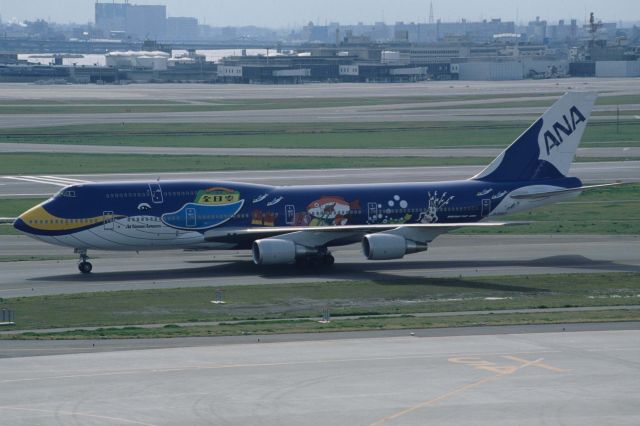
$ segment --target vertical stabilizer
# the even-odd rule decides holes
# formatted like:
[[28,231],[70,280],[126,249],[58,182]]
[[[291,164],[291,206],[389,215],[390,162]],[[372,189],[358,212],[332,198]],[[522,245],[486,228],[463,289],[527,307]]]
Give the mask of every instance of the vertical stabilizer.
[[569,92],[556,101],[535,123],[520,136],[485,169],[473,178],[477,180],[498,181],[516,181],[539,180],[559,178],[566,176],[572,163],[594,105],[597,94],[590,92]]

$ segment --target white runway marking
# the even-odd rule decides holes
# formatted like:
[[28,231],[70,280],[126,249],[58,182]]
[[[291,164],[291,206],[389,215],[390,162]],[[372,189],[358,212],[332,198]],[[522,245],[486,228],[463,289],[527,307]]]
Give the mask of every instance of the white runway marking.
[[50,197],[52,193],[16,193],[12,194],[0,194],[0,198],[2,197],[6,198],[23,197]]
[[87,183],[91,181],[76,179],[66,178],[55,176],[39,176],[39,178],[45,178],[53,181],[68,182],[71,184]]
[[22,176],[3,176],[4,179],[16,180],[20,181],[36,183],[41,183],[65,187],[74,184],[87,183],[90,181],[83,180],[64,178],[52,176],[32,176],[24,175]]

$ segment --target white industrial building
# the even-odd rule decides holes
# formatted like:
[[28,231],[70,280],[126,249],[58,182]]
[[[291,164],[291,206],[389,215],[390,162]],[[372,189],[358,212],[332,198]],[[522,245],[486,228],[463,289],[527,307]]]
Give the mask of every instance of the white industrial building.
[[597,61],[595,72],[596,77],[640,77],[640,61]]
[[451,64],[451,70],[452,74],[458,74],[458,80],[465,80],[495,81],[502,80],[519,80],[523,79],[523,70],[522,61],[506,61],[502,62],[490,61],[464,62],[455,64]]
[[458,76],[458,80],[494,81],[507,80],[520,80],[526,78],[548,78],[568,75],[569,67],[568,60],[527,58],[521,58],[516,60],[494,61],[474,61],[455,63],[451,64],[451,73]]

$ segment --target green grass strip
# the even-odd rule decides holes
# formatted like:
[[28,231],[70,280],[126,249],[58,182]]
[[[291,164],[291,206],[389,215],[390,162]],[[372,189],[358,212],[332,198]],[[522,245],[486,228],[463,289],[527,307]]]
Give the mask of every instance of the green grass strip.
[[[86,125],[23,129],[0,129],[0,142],[50,144],[128,146],[187,147],[214,148],[219,147],[242,148],[347,148],[367,149],[374,148],[453,148],[470,146],[504,148],[529,126],[529,122],[411,122],[407,123],[320,123],[265,124],[251,123],[227,124],[162,124]],[[583,139],[582,147],[611,146],[640,146],[640,121],[622,121],[618,127],[613,118],[607,122],[596,121],[589,123]]]
[[243,285],[225,287],[224,298],[227,303],[223,305],[212,304],[216,290],[210,287],[173,289],[141,290],[12,298],[0,300],[0,307],[14,310],[18,329],[31,329],[149,324],[192,323],[207,321],[238,321],[319,317],[324,306],[329,305],[333,316],[402,314],[475,311],[481,310],[526,309],[535,308],[640,305],[640,273],[600,273],[596,274],[576,274],[464,278],[430,278],[377,281],[325,282],[289,284]]
[[274,157],[175,155],[134,155],[112,154],[14,153],[0,153],[0,162],[3,166],[3,174],[31,174],[54,173],[63,174],[137,172],[159,172],[220,171],[306,169],[352,168],[462,165],[488,164],[492,158],[454,157],[426,158],[422,157]]

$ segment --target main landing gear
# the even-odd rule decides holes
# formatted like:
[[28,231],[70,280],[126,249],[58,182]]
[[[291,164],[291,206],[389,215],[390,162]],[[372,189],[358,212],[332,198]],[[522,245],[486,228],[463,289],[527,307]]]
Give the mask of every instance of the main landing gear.
[[78,254],[79,254],[80,260],[79,258],[78,268],[81,273],[85,274],[89,274],[92,270],[92,265],[88,260],[87,250],[85,249],[75,249],[74,252]]
[[335,262],[335,258],[328,252],[315,256],[308,256],[296,259],[296,266],[306,268],[316,268],[322,266],[332,266]]

